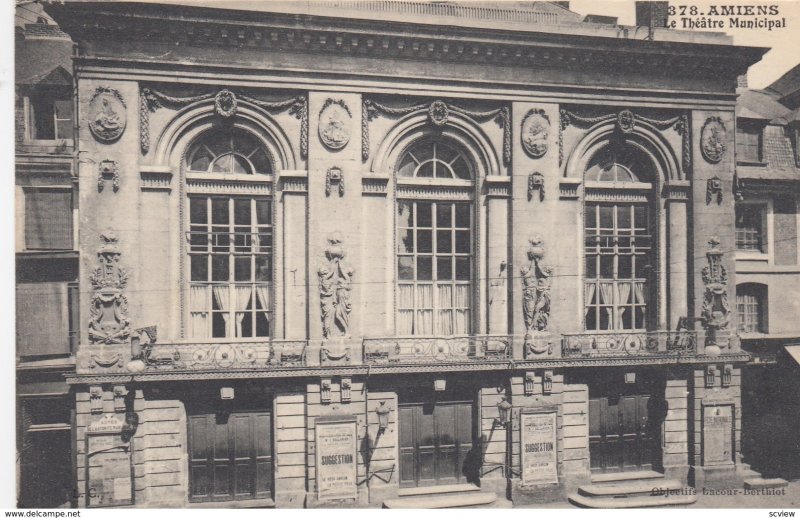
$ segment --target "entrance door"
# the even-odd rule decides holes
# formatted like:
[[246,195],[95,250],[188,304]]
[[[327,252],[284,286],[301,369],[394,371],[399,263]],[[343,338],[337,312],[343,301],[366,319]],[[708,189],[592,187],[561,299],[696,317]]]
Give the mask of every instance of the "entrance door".
[[600,473],[657,469],[660,464],[660,454],[659,439],[663,405],[658,404],[661,398],[651,395],[656,393],[648,389],[645,394],[642,386],[624,385],[606,385],[600,394],[590,394],[589,409],[589,438],[591,471]]
[[404,404],[399,405],[400,450],[400,487],[413,487],[461,483],[466,481],[465,466],[469,453],[473,446],[472,402],[435,402]]

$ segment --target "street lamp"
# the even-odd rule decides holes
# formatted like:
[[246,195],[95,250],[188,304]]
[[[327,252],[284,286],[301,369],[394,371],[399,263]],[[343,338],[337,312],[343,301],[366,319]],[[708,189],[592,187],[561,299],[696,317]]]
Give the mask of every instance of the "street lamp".
[[385,401],[381,401],[378,408],[375,410],[378,416],[379,426],[379,434],[384,432],[388,426],[390,410],[385,404]]
[[506,397],[502,397],[500,402],[497,405],[499,417],[495,419],[495,424],[503,427],[507,427],[511,420],[511,411],[513,407]]

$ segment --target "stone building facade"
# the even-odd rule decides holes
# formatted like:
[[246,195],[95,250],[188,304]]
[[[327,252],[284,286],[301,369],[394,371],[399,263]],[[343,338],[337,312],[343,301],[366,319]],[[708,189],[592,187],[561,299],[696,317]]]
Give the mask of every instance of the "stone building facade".
[[142,4],[53,4],[50,12],[75,42],[80,233],[80,345],[73,377],[78,506],[269,505],[295,507],[419,505],[420,494],[445,493],[462,504],[487,505],[507,496],[514,504],[571,499],[581,505],[604,505],[575,491],[596,481],[641,475],[684,486],[741,483],[741,367],[748,360],[736,333],[733,200],[736,80],[766,49],[736,47],[723,35],[585,22],[559,2],[511,7],[352,1],[333,9],[321,3],[270,5],[269,12]]
[[800,127],[798,93],[800,89],[800,67],[796,66],[764,90],[740,89],[737,105],[737,128],[735,209],[738,329],[744,349],[753,356],[743,373],[743,404],[746,411],[743,427],[743,450],[749,463],[766,476],[797,477],[800,445],[796,432],[799,417],[797,376],[800,371],[800,331],[795,317],[800,309],[797,289],[800,284],[800,270],[798,266],[798,196],[800,192]]
[[72,421],[74,397],[64,377],[75,372],[75,354],[78,342],[78,251],[74,220],[77,213],[77,178],[73,173],[73,108],[72,41],[36,4],[18,6],[15,21],[15,155],[14,200],[17,224],[14,238],[16,267],[16,387],[18,506],[23,507],[53,507],[70,505],[73,495],[74,479]]

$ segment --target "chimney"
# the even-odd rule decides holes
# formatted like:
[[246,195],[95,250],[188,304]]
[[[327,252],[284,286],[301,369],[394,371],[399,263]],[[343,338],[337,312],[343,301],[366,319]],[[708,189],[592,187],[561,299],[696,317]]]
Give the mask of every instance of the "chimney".
[[669,1],[635,1],[636,17],[636,25],[654,28],[661,28],[666,27],[668,19],[668,11]]
[[747,76],[746,72],[745,74],[739,75],[737,78],[737,89],[747,89],[748,87]]

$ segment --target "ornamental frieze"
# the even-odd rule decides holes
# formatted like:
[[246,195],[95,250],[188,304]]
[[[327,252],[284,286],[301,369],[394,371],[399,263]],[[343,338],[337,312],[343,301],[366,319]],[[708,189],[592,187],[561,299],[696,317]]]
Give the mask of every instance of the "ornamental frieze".
[[102,86],[97,88],[89,103],[88,118],[89,128],[96,141],[106,144],[112,143],[120,138],[126,127],[127,122],[126,105],[122,96],[118,90]]
[[362,118],[361,122],[362,146],[362,161],[366,162],[370,157],[369,123],[380,116],[397,118],[416,112],[425,113],[430,124],[438,128],[442,128],[448,124],[453,113],[458,114],[475,122],[494,120],[503,131],[503,163],[508,166],[511,161],[511,134],[510,111],[509,106],[503,106],[492,110],[484,111],[469,110],[465,108],[439,100],[407,106],[396,107],[380,103],[372,99],[364,98],[362,102]]
[[140,146],[142,153],[146,155],[150,148],[150,129],[149,120],[150,114],[161,108],[179,109],[196,103],[213,99],[215,115],[224,120],[234,119],[238,114],[240,100],[244,101],[257,107],[272,113],[278,113],[286,111],[300,121],[301,125],[300,134],[300,152],[301,158],[307,158],[308,146],[308,102],[305,94],[278,101],[266,101],[257,99],[250,96],[227,89],[223,89],[217,92],[185,97],[174,97],[148,87],[143,87],[140,91]]
[[614,113],[609,113],[592,117],[585,117],[567,109],[561,109],[559,127],[559,164],[563,164],[564,156],[563,132],[566,128],[572,125],[582,129],[587,129],[596,125],[614,121],[617,130],[624,135],[635,132],[637,123],[642,122],[650,125],[660,130],[671,128],[682,137],[682,166],[687,172],[691,164],[691,142],[689,132],[689,114],[684,114],[669,118],[659,119],[644,116],[627,109]]
[[352,131],[352,118],[350,110],[344,100],[327,98],[321,109],[319,115],[318,131],[319,137],[324,146],[331,150],[339,150],[343,148],[349,143]]

